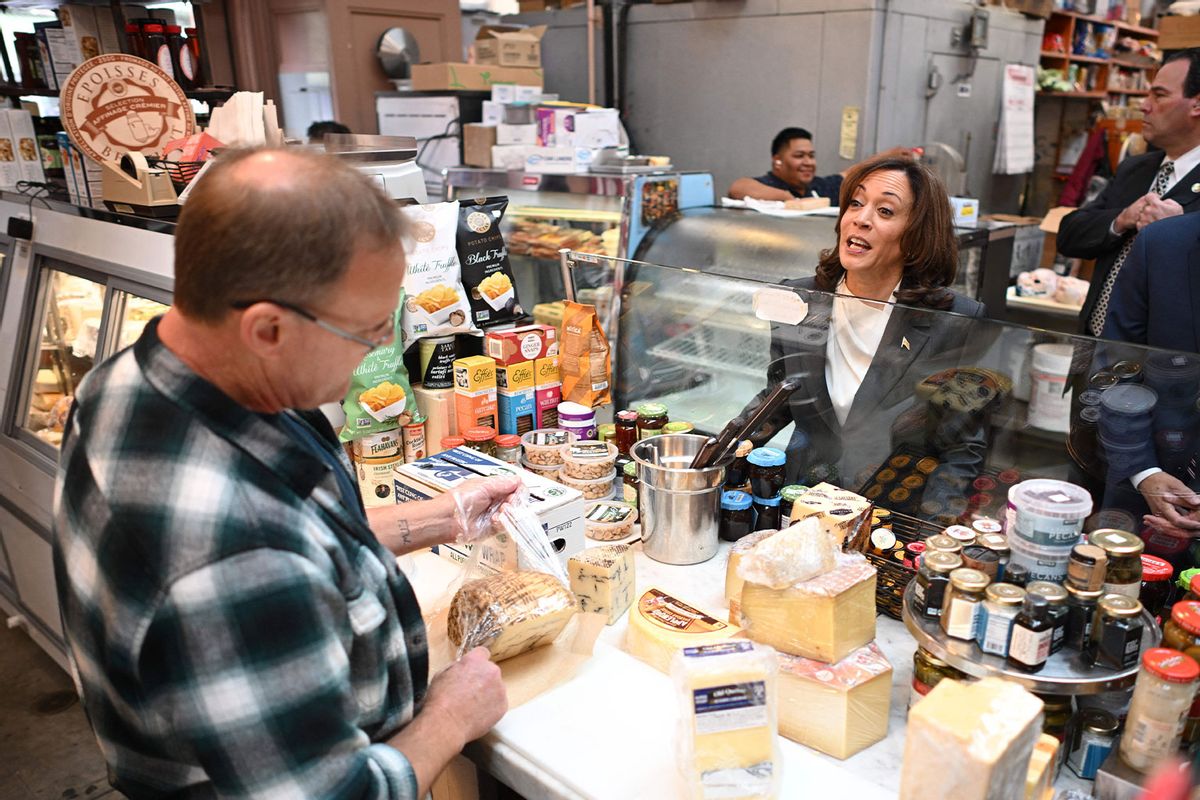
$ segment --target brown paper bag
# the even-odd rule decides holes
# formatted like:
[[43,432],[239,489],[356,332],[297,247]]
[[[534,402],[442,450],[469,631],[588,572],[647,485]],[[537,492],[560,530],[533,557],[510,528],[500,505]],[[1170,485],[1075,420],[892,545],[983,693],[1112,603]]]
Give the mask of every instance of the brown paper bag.
[[610,380],[611,360],[609,345],[598,319],[595,306],[566,302],[564,311],[559,354],[559,365],[562,384],[562,399],[590,407],[598,407],[611,402]]

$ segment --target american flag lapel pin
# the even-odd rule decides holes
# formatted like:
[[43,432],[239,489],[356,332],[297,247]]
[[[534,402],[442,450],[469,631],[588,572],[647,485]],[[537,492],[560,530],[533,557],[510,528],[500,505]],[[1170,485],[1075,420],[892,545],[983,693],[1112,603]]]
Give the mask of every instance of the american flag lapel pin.
[[902,337],[901,347],[905,350],[910,350],[910,344],[906,337]]

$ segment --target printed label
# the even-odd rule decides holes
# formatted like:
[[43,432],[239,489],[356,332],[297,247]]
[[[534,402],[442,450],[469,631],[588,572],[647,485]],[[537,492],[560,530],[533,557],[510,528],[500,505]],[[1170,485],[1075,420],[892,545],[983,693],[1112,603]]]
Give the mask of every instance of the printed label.
[[586,516],[587,519],[594,522],[609,523],[618,523],[626,521],[632,515],[633,509],[615,505],[598,505],[592,509]]
[[639,600],[639,610],[652,622],[670,630],[704,633],[720,631],[730,627],[726,623],[712,617],[656,589],[650,589]]
[[565,432],[538,432],[533,435],[532,440],[533,444],[541,446],[549,446],[565,444],[568,440],[568,434]]
[[766,702],[766,687],[764,681],[752,681],[693,690],[693,705],[695,713],[696,733],[704,735],[767,726],[769,718]]
[[1049,655],[1051,644],[1052,629],[1048,629],[1040,632],[1034,632],[1022,626],[1013,626],[1008,655],[1013,659],[1028,666],[1035,666],[1044,662]]
[[1014,616],[1006,616],[1002,614],[988,613],[983,626],[983,636],[979,646],[986,653],[1003,656],[1007,652],[1009,633],[1012,628]]
[[948,610],[949,617],[944,620],[943,628],[947,634],[952,637],[967,640],[975,640],[976,628],[980,607],[979,603],[956,600],[952,600]]
[[1131,740],[1129,744],[1148,761],[1160,761],[1173,754],[1177,746],[1176,737],[1185,723],[1186,717],[1181,714],[1178,723],[1173,723],[1150,719],[1143,716],[1136,719],[1130,718],[1124,735]]
[[570,458],[578,459],[606,459],[610,457],[609,445],[605,442],[592,442],[588,443],[577,443],[570,446],[569,451]]
[[753,651],[753,643],[746,641],[714,644],[683,648],[683,652],[686,657],[706,657]]

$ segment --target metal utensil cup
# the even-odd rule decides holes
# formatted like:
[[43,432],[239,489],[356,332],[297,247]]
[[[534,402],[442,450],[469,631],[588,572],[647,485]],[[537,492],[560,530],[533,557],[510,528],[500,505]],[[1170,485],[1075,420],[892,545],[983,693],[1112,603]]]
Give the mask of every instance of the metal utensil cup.
[[630,452],[636,463],[640,482],[639,504],[643,549],[646,555],[659,562],[677,565],[701,563],[713,557],[718,549],[718,529],[720,502],[726,467],[732,460],[732,454],[706,469],[690,469],[690,463],[709,438],[692,434],[666,434],[649,437],[634,444]]

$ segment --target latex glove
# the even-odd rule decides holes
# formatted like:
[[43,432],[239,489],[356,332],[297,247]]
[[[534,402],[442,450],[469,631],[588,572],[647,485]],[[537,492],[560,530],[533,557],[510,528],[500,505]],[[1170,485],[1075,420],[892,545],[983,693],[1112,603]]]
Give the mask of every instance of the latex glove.
[[472,479],[451,490],[449,494],[454,503],[455,543],[467,544],[483,540],[499,530],[495,517],[502,504],[515,494],[523,485],[518,477],[499,476],[499,477]]
[[1200,520],[1193,517],[1200,508],[1200,497],[1177,478],[1163,471],[1149,476],[1140,483],[1138,489],[1151,509],[1151,513],[1144,518],[1150,524],[1166,533],[1180,536],[1193,537],[1200,536]]

